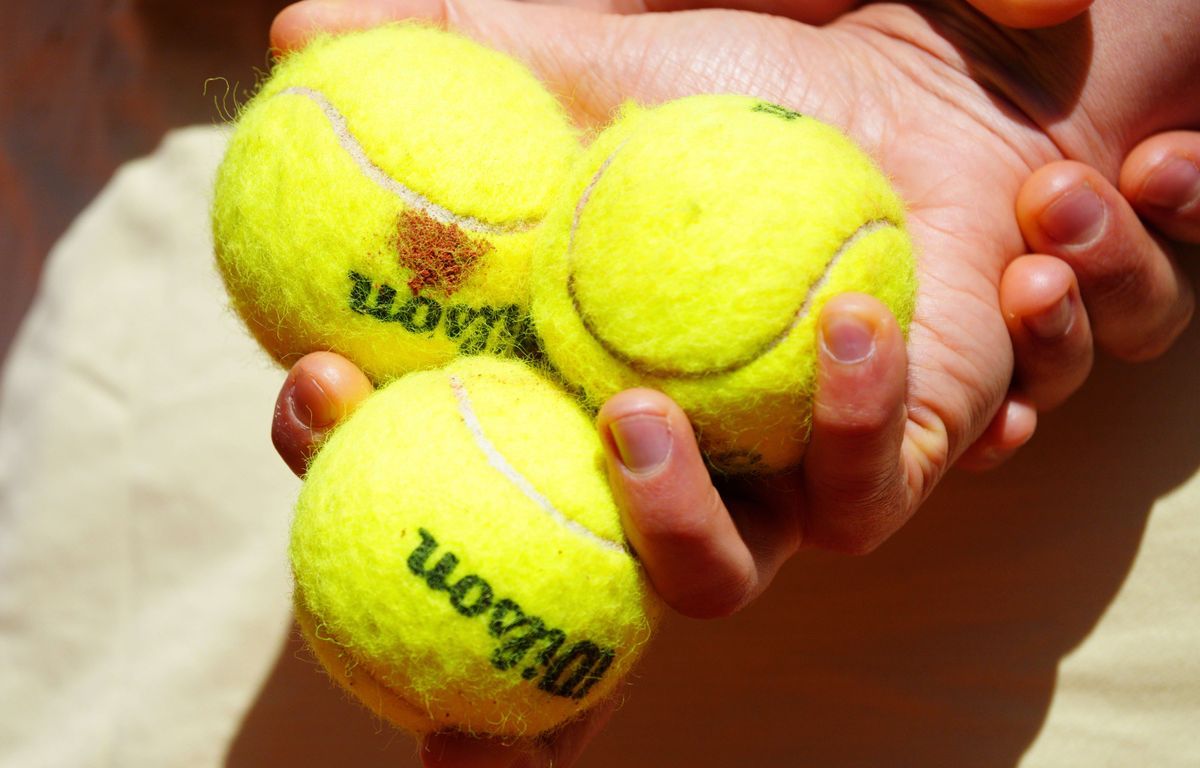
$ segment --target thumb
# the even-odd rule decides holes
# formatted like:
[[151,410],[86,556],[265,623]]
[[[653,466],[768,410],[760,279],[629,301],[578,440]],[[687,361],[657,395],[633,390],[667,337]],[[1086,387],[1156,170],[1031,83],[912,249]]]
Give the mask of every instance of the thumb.
[[814,400],[812,431],[804,466],[807,501],[805,524],[806,543],[842,551],[862,554],[875,548],[906,521],[914,505],[910,500],[903,451],[907,414],[905,405],[907,360],[904,337],[890,311],[879,301],[864,294],[844,294],[831,299],[821,313],[817,391]]
[[622,512],[626,535],[640,558],[655,589],[668,605],[681,613],[699,619],[732,614],[762,592],[784,560],[794,552],[798,544],[793,514],[775,515],[753,510],[737,519],[739,528],[708,473],[689,421],[679,406],[661,392],[635,388],[612,397],[601,410],[596,420],[606,447],[610,483]]

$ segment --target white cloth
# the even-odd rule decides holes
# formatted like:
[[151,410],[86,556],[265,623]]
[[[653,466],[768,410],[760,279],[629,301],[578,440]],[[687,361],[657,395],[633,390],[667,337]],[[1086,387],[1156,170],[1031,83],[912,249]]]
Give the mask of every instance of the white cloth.
[[171,136],[152,157],[126,166],[67,232],[48,260],[40,291],[14,346],[3,380],[0,426],[0,763],[6,767],[219,765],[227,745],[289,628],[289,574],[280,550],[297,481],[272,455],[268,421],[280,377],[230,316],[211,260],[207,220],[212,171],[224,144],[218,131],[198,128]]
[[[319,674],[290,631],[287,524],[297,484],[274,454],[267,435],[272,404],[283,375],[256,348],[229,310],[211,262],[207,217],[211,178],[224,141],[220,129],[177,131],[150,157],[125,167],[65,236],[50,258],[40,293],[12,351],[0,388],[0,768],[417,766],[413,742],[349,703]],[[731,621],[669,621],[627,691],[626,703],[583,760],[582,766],[1060,766],[1200,766],[1200,570],[1200,331],[1195,324],[1165,360],[1139,367],[1102,363],[1082,395],[1044,421],[1034,442],[1004,470],[979,477],[952,476],[910,525],[876,554],[858,560],[815,552],[800,555],[765,598]]]

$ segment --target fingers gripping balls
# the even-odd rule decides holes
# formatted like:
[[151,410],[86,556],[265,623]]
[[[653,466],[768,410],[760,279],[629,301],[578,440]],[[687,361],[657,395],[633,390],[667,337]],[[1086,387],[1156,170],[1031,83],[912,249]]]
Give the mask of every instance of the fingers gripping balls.
[[528,273],[534,231],[579,149],[577,138],[556,99],[518,62],[454,35],[410,23],[314,41],[301,52],[287,55],[241,115],[218,174],[213,207],[213,227],[219,266],[235,307],[267,351],[286,364],[313,350],[332,350],[345,355],[376,380],[447,362],[461,353],[506,352],[528,340]]
[[456,729],[509,736],[534,735],[571,718],[612,692],[649,638],[657,604],[625,546],[617,511],[606,481],[600,443],[590,420],[570,397],[520,362],[468,357],[445,368],[407,375],[377,393],[334,433],[311,466],[298,503],[291,544],[297,611],[303,630],[332,676],[371,708],[412,730]]
[[772,104],[742,96],[696,96],[648,110],[630,108],[596,140],[574,170],[544,224],[532,274],[532,314],[546,353],[557,370],[596,404],[634,385],[656,388],[673,397],[690,416],[711,464],[729,471],[769,471],[797,464],[804,454],[816,369],[816,321],[826,300],[839,292],[861,291],[882,299],[906,330],[915,304],[915,271],[901,201],[869,159],[836,129]]
[[916,282],[901,204],[880,172],[836,129],[747,96],[699,96],[644,110],[631,107],[584,152],[556,100],[518,63],[457,37],[416,25],[399,25],[317,41],[285,59],[242,114],[218,176],[212,216],[218,263],[235,307],[267,350],[283,363],[321,348],[344,354],[377,381],[393,379],[333,432],[310,467],[298,504],[291,544],[296,613],[310,645],[336,681],[385,718],[418,732],[452,729],[511,737],[536,735],[573,718],[613,692],[648,640],[659,608],[624,540],[594,425],[576,401],[532,369],[502,357],[538,335],[549,363],[594,405],[631,386],[653,386],[674,397],[692,418],[711,463],[730,471],[769,471],[797,464],[804,454],[816,361],[816,319],[829,296],[850,290],[873,293],[908,327]]

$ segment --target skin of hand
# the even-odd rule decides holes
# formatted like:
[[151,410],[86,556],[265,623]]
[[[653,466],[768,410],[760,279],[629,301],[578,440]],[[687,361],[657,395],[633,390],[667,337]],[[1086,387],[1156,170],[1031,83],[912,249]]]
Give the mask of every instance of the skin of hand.
[[[1074,161],[1057,161],[1038,170],[1021,186],[1016,205],[1018,221],[1028,245],[1038,252],[1018,258],[1006,268],[1000,287],[1000,301],[1015,353],[1014,386],[990,426],[956,465],[973,470],[995,467],[1031,436],[1039,413],[1065,402],[1087,379],[1093,360],[1093,342],[1109,354],[1128,361],[1149,360],[1165,352],[1187,325],[1194,311],[1193,294],[1179,273],[1173,252],[1200,243],[1200,132],[1171,131],[1148,138],[1133,149],[1122,164],[1116,185],[1092,168]],[[1063,217],[1077,193],[1099,205],[1083,206],[1084,218]]]
[[[1114,86],[1093,85],[1078,72],[1064,71],[1057,82],[1042,82],[1037,74],[1072,60],[1078,27],[1024,35],[996,28],[959,5],[869,6],[819,30],[783,18],[719,11],[669,14],[601,15],[589,9],[468,1],[444,4],[431,0],[383,0],[371,4],[297,5],[277,19],[273,36],[280,49],[297,48],[316,27],[343,29],[410,17],[430,18],[526,60],[558,93],[571,95],[571,108],[582,124],[600,124],[626,97],[652,103],[699,91],[751,92],[841,125],[885,167],[910,205],[910,226],[921,251],[922,295],[907,354],[893,321],[875,301],[851,294],[831,303],[821,318],[821,373],[812,441],[803,471],[713,487],[683,414],[661,394],[638,389],[612,398],[597,419],[611,451],[611,478],[626,515],[626,529],[656,587],[673,607],[694,616],[724,615],[744,605],[764,588],[783,561],[802,545],[868,552],[905,522],[952,462],[1004,412],[1013,361],[1002,305],[1002,281],[1010,255],[1023,252],[1023,233],[1012,217],[1012,201],[1032,170],[1069,157],[1084,159],[1103,174],[1113,174],[1130,146],[1148,134],[1188,121],[1188,115],[1113,98]],[[588,718],[548,740],[514,750],[444,735],[426,740],[426,759],[436,765],[568,764],[603,718]],[[349,408],[296,407],[305,374],[303,370],[281,395],[284,416],[311,413],[314,440]],[[1142,118],[1108,114],[1104,132],[1072,114],[1100,115],[1104,103],[1123,103]],[[1177,281],[1160,286],[1170,304],[1190,305],[1188,286]],[[1007,71],[992,51],[1024,52],[1031,62]],[[1179,78],[1164,77],[1151,91],[1178,96]],[[276,443],[293,451],[299,442],[276,424]],[[1194,68],[1194,51],[1186,48],[1181,66]],[[332,404],[346,401],[318,385]],[[1047,291],[1047,307],[1066,294]],[[469,763],[454,756],[473,749]]]

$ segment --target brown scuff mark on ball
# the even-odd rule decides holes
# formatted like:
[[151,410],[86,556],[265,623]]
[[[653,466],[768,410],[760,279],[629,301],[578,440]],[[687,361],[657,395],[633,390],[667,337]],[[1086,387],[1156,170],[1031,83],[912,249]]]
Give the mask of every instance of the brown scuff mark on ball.
[[406,210],[401,213],[397,227],[396,249],[400,265],[412,271],[413,277],[406,283],[415,295],[425,288],[439,289],[448,296],[454,293],[468,277],[476,264],[493,249],[492,244],[485,240],[473,239],[454,223],[443,223],[418,210]]

